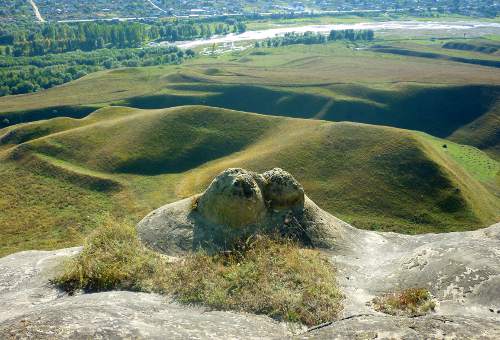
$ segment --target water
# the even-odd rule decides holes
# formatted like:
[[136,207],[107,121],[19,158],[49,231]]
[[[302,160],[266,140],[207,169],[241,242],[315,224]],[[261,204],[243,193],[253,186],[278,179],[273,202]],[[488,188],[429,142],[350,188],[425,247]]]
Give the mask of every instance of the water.
[[[214,44],[234,43],[253,40],[262,40],[279,36],[292,32],[301,33],[308,32],[327,33],[333,30],[355,29],[353,30],[369,29],[380,32],[394,33],[401,32],[412,32],[415,34],[437,34],[451,36],[463,36],[464,33],[470,36],[478,36],[486,34],[500,34],[500,23],[463,21],[451,22],[396,21],[390,21],[386,22],[372,22],[345,24],[311,25],[296,27],[282,27],[270,29],[254,31],[250,31],[240,34],[230,34],[223,36],[214,36],[210,38],[191,41],[176,42],[175,44],[181,48],[193,48],[205,45]],[[168,44],[168,42],[162,42],[159,44]]]

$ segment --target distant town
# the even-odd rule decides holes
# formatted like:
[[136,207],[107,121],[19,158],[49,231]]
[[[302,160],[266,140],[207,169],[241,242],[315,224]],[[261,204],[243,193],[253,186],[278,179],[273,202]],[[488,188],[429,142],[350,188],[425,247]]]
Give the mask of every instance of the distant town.
[[433,13],[470,15],[492,17],[497,15],[500,4],[492,0],[376,0],[372,1],[362,0],[351,1],[339,0],[324,0],[282,1],[260,0],[251,1],[237,0],[233,1],[227,0],[204,1],[198,0],[189,1],[185,0],[139,0],[135,1],[121,0],[94,0],[88,1],[66,0],[0,0],[0,19],[4,20],[47,21],[61,21],[106,20],[149,19],[164,17],[199,17],[244,15],[309,14],[315,14],[341,12],[406,11],[417,13]]

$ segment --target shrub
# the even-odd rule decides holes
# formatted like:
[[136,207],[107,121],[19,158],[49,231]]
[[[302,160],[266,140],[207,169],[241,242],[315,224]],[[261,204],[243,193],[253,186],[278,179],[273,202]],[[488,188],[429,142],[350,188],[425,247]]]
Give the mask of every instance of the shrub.
[[411,288],[399,292],[395,292],[383,295],[372,300],[372,303],[375,310],[388,314],[393,315],[422,316],[435,309],[435,304],[429,291],[424,288]]
[[291,241],[275,239],[263,236],[258,236],[240,244],[233,251],[212,255],[199,251],[188,255],[180,261],[168,261],[166,257],[145,248],[138,239],[133,226],[107,222],[87,239],[80,254],[66,263],[62,273],[52,282],[70,293],[80,289],[87,291],[98,291],[120,289],[168,294],[180,303],[204,305],[217,310],[232,310],[267,315],[278,320],[303,323],[307,325],[313,325],[335,319],[341,309],[342,295],[337,288],[333,266],[317,250],[301,249]]

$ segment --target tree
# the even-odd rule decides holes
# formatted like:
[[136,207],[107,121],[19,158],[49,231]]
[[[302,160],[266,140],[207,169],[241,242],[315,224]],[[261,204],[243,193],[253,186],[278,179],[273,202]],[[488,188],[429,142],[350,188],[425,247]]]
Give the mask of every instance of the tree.
[[115,62],[115,60],[110,58],[104,61],[102,65],[106,68],[109,69],[113,68],[113,66]]
[[27,93],[34,92],[39,89],[38,85],[34,85],[31,81],[23,81],[13,88],[12,92],[15,94],[22,94]]
[[244,33],[246,31],[247,27],[245,23],[243,22],[238,22],[236,26],[236,29],[238,33]]
[[10,94],[10,90],[8,86],[0,86],[0,96],[4,96]]

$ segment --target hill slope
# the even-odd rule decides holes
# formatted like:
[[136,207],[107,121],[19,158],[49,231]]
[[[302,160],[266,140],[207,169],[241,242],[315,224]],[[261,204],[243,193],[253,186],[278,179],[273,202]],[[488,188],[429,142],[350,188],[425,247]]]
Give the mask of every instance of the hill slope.
[[383,55],[363,50],[353,50],[340,43],[316,46],[291,46],[273,49],[254,50],[215,59],[202,57],[180,66],[175,66],[112,70],[93,74],[68,84],[35,94],[0,98],[0,127],[55,117],[82,118],[98,107],[117,105],[148,109],[158,109],[183,105],[207,105],[272,115],[340,121],[349,121],[390,126],[421,131],[443,138],[449,138],[459,143],[472,145],[486,151],[495,158],[500,159],[499,148],[500,143],[499,104],[500,96],[499,81],[500,69],[403,56]]
[[117,107],[101,109],[82,119],[60,118],[17,125],[0,130],[0,172],[3,184],[0,188],[1,197],[10,197],[0,201],[2,242],[1,254],[28,248],[47,248],[78,243],[82,234],[97,224],[104,215],[125,216],[136,221],[152,209],[203,190],[215,174],[227,167],[243,167],[258,171],[276,167],[287,169],[304,185],[306,192],[326,210],[362,228],[397,231],[410,233],[458,230],[482,227],[498,220],[499,200],[494,193],[497,189],[499,164],[477,149],[458,145],[419,133],[393,128],[353,123],[339,123],[268,116],[201,106],[186,106],[171,109],[145,110]]

